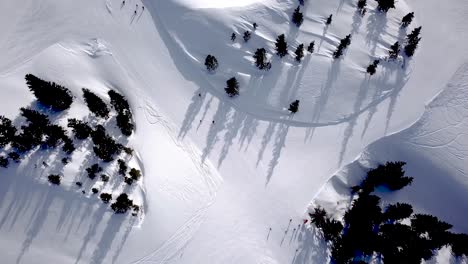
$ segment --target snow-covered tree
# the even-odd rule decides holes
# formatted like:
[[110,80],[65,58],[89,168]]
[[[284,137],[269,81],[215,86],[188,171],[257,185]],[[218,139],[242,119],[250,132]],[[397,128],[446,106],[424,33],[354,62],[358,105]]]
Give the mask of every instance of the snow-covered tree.
[[9,119],[5,117],[0,115],[0,148],[4,147],[12,141],[16,132],[16,128],[12,125],[12,121]]
[[415,28],[407,37],[407,43],[404,49],[405,53],[408,57],[412,57],[414,55],[415,51],[418,46],[419,42],[421,39],[420,35],[421,29],[421,27],[417,27],[419,28]]
[[68,89],[53,82],[45,81],[31,74],[27,74],[25,77],[27,85],[29,89],[35,96],[40,103],[45,106],[50,108],[55,111],[62,111],[68,109],[72,103],[73,99],[71,92]]
[[110,111],[106,103],[98,96],[89,90],[90,89],[83,88],[82,91],[83,91],[83,95],[85,102],[92,113],[99,117],[106,118],[106,120],[109,116]]
[[367,1],[365,0],[358,0],[357,6],[358,10],[361,15],[364,15],[366,11]]
[[259,69],[264,70],[269,70],[271,67],[271,63],[267,61],[266,52],[267,51],[263,48],[259,48],[261,49],[257,49],[253,56],[253,57],[255,60],[255,64]]
[[311,43],[309,44],[307,49],[309,53],[314,53],[315,41],[311,41],[313,42],[309,42]]
[[389,59],[392,60],[396,60],[398,58],[400,51],[400,46],[398,41],[396,42],[390,47],[389,54]]
[[394,8],[395,8],[395,0],[376,0],[378,3],[378,10],[384,12],[388,12],[389,9]]
[[215,56],[214,56],[210,54],[206,57],[205,61],[205,65],[208,71],[212,72],[216,70],[218,66],[218,62]]
[[300,62],[302,59],[304,55],[304,44],[300,44],[297,48],[295,52],[296,58],[295,56],[296,61]]
[[370,64],[367,68],[367,74],[368,72],[371,76],[375,74],[376,73],[376,69],[378,65],[381,62],[378,60],[374,60],[372,64]]
[[409,13],[402,18],[401,25],[403,27],[408,27],[411,23],[414,17],[414,12],[411,12]]
[[330,25],[332,23],[332,19],[333,15],[331,13],[330,15],[327,19],[326,21],[326,25]]

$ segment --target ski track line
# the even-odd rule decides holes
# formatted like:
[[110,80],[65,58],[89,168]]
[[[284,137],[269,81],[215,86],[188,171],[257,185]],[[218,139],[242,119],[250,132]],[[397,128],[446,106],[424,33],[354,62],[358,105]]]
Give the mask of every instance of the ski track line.
[[193,143],[183,142],[177,139],[175,126],[168,120],[163,117],[149,101],[145,101],[145,106],[141,107],[144,112],[145,117],[150,124],[158,124],[164,127],[166,131],[173,141],[176,146],[186,153],[187,153],[199,172],[202,176],[208,191],[207,203],[202,207],[167,240],[161,246],[150,253],[131,263],[133,264],[148,263],[166,263],[186,247],[206,218],[206,214],[209,208],[213,203],[215,199],[216,193],[222,181],[221,177],[216,173],[212,173],[214,170],[211,164],[206,164],[201,161],[201,153],[199,153]]

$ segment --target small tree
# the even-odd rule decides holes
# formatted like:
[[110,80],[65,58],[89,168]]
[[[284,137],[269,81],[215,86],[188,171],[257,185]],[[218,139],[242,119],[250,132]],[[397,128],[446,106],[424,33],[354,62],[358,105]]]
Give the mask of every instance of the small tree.
[[90,167],[86,168],[86,172],[87,172],[89,178],[91,179],[95,179],[97,173],[99,173],[103,170],[102,167],[101,168],[98,164],[94,164]]
[[378,60],[374,60],[372,64],[370,64],[367,68],[367,74],[368,72],[371,76],[375,74],[376,73],[376,69],[378,65],[381,62]]
[[89,90],[90,89],[83,88],[82,90],[84,99],[90,111],[94,114],[99,117],[106,118],[106,120],[109,116],[109,110],[106,103],[98,96]]
[[333,15],[331,13],[330,15],[327,19],[326,21],[326,25],[330,25],[332,23],[332,19]]
[[282,57],[286,56],[288,52],[287,43],[285,40],[285,36],[286,35],[282,34],[277,37],[275,45],[276,46],[275,50],[277,55],[282,58]]
[[365,15],[366,10],[367,2],[366,0],[358,0],[357,6],[358,10],[361,15]]
[[60,185],[61,181],[61,177],[58,175],[54,175],[52,174],[48,176],[48,181],[52,184],[56,185]]
[[396,42],[390,47],[389,54],[389,59],[392,60],[396,60],[398,58],[400,51],[400,46],[398,41]]
[[12,121],[9,119],[5,117],[0,115],[0,148],[3,148],[13,140],[16,132],[16,128],[12,125]]
[[112,199],[112,195],[109,193],[101,193],[100,196],[101,200],[105,203],[108,204]]
[[205,65],[208,71],[211,72],[215,71],[216,70],[218,66],[218,62],[216,58],[212,55],[208,55],[205,60]]
[[414,17],[414,12],[411,12],[409,13],[403,17],[401,22],[401,26],[404,28],[408,27],[411,23]]
[[419,42],[421,39],[420,35],[421,29],[421,27],[417,27],[419,28],[415,28],[407,37],[407,44],[404,49],[405,53],[408,57],[412,57],[414,55],[415,51],[418,46]]
[[116,202],[111,205],[111,207],[114,211],[116,214],[120,214],[125,213],[133,206],[133,201],[130,199],[129,199],[127,194],[125,193],[121,193],[116,200]]
[[295,101],[291,103],[288,110],[292,113],[296,113],[298,110],[300,101],[299,100],[295,100]]
[[346,49],[351,43],[351,35],[347,35],[344,39],[341,40],[339,46],[338,46],[336,51],[333,53],[333,57],[336,59],[340,58],[342,56],[344,49]]
[[250,31],[245,31],[243,35],[243,38],[245,42],[248,42],[250,40],[251,36],[251,35]]
[[142,175],[140,170],[133,168],[132,168],[129,173],[130,177],[134,180],[137,181],[141,178],[141,174]]
[[128,166],[126,164],[124,160],[120,159],[118,161],[118,169],[119,169],[118,171],[120,175],[125,176],[127,172],[128,168]]
[[231,35],[231,40],[233,43],[236,39],[236,35],[237,34],[233,33]]
[[376,0],[378,3],[378,7],[377,7],[379,11],[384,12],[388,12],[389,9],[394,8],[395,8],[395,0]]
[[310,43],[307,49],[309,53],[314,53],[315,41],[314,41],[310,42]]
[[300,11],[300,6],[298,6],[294,11],[294,12],[292,16],[292,22],[298,27],[300,27],[302,25],[303,21],[304,20],[303,15]]
[[31,74],[27,74],[25,77],[27,85],[29,89],[35,96],[40,103],[45,106],[55,111],[62,111],[68,109],[72,103],[73,97],[71,93],[68,89],[53,82],[45,81]]
[[257,23],[254,22],[253,25],[254,30],[256,30],[258,26]]
[[239,84],[236,78],[234,77],[233,77],[228,80],[227,81],[227,86],[225,89],[226,93],[231,97],[233,97],[239,95]]
[[296,58],[295,56],[296,61],[300,62],[302,59],[304,55],[304,44],[300,44],[297,48],[295,52]]

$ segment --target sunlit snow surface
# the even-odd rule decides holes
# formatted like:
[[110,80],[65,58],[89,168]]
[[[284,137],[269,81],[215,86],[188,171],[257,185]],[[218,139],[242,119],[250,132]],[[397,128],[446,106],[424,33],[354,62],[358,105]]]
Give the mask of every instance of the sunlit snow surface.
[[257,3],[265,3],[270,1],[272,0],[175,0],[182,4],[195,8],[217,8],[238,7],[245,6]]

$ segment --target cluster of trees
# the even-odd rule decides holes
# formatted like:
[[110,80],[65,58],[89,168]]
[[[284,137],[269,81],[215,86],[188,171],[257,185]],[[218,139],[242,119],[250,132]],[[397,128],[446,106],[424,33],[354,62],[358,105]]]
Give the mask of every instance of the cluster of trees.
[[404,176],[404,162],[390,162],[369,171],[365,180],[359,186],[351,188],[354,193],[358,192],[358,198],[353,201],[352,205],[345,213],[342,223],[328,217],[326,211],[318,206],[309,214],[314,225],[322,231],[325,239],[331,243],[332,263],[368,263],[363,260],[369,259],[374,255],[380,256],[385,263],[421,263],[422,259],[429,260],[436,250],[446,245],[450,245],[455,256],[468,255],[468,234],[456,234],[449,231],[453,226],[440,220],[436,217],[424,214],[414,214],[411,204],[401,203],[391,204],[382,210],[380,203],[380,198],[372,193],[376,187],[384,185],[391,190],[400,190],[412,182],[412,178]]
[[[111,207],[117,215],[118,214],[122,214],[127,212],[128,210],[133,209],[134,213],[133,216],[137,214],[135,213],[139,211],[139,206],[134,204],[133,200],[129,199],[128,195],[125,193],[123,193],[118,196],[116,200],[111,206]],[[106,199],[110,198],[107,195]]]
[[95,179],[98,173],[102,172],[103,168],[98,165],[100,164],[93,164],[93,165],[85,169],[87,173],[89,178],[93,180],[94,179]]
[[358,12],[362,15],[360,16],[364,16],[366,12],[367,0],[358,0],[357,7]]
[[55,111],[61,111],[65,110],[69,108],[73,101],[73,97],[70,91],[66,88],[53,82],[46,81],[39,78],[31,74],[27,74],[25,77],[27,85],[30,91],[34,94],[37,99],[42,105]]
[[336,59],[340,58],[342,56],[343,52],[351,43],[351,35],[347,35],[344,39],[341,40],[339,46],[338,46],[336,51],[333,53],[333,57]]

